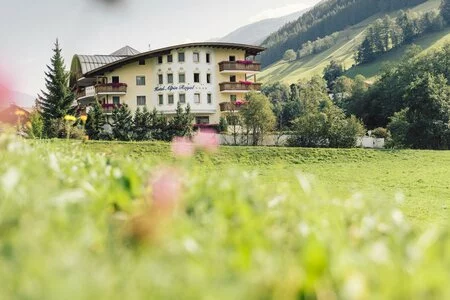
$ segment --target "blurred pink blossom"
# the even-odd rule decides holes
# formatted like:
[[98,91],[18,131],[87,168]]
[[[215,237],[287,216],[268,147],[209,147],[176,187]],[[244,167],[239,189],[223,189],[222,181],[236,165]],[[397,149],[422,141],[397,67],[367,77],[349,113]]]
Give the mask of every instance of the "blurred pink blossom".
[[185,137],[175,137],[173,141],[171,146],[172,152],[175,156],[180,157],[186,158],[191,157],[193,156],[195,152],[195,148],[193,143],[187,138]]
[[0,69],[0,107],[3,107],[7,106],[12,99],[10,99],[11,95],[10,88],[10,84],[7,80],[6,76],[2,71],[1,66]]
[[218,150],[219,142],[218,136],[214,130],[206,129],[204,129],[199,132],[194,138],[194,143],[196,148],[212,153],[217,151]]
[[183,187],[183,183],[182,176],[179,170],[172,168],[163,168],[155,173],[152,177],[150,183],[152,194],[152,198],[153,208],[159,211],[169,211],[173,209],[179,201],[181,199]]

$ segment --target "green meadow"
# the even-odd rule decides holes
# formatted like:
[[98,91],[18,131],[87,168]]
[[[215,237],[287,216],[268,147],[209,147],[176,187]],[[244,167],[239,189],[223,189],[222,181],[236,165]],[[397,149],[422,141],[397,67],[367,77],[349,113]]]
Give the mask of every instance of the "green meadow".
[[0,299],[361,299],[449,299],[450,254],[449,207],[450,152],[343,149],[316,149],[237,147],[221,147],[217,153],[198,153],[192,158],[182,159],[173,157],[169,143],[78,142],[70,141],[25,141],[1,135],[0,145]]

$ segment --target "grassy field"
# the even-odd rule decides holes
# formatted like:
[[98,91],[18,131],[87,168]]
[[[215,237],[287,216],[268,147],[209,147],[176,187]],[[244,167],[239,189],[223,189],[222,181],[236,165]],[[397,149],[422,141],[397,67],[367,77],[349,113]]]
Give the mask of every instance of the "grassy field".
[[[260,76],[260,80],[264,83],[267,83],[280,81],[288,84],[295,83],[302,79],[308,79],[315,75],[322,75],[324,68],[333,60],[339,61],[348,69],[347,76],[353,77],[359,74],[363,75],[369,79],[374,79],[385,63],[395,62],[404,54],[407,47],[401,47],[383,56],[373,63],[362,66],[352,67],[355,63],[354,56],[364,37],[364,33],[368,26],[372,24],[376,19],[384,16],[380,14],[368,19],[341,32],[338,42],[331,48],[319,54],[305,57],[294,62],[290,62],[280,61],[264,69]],[[428,35],[415,41],[415,43],[423,47],[425,52],[426,51],[439,47],[446,42],[450,42],[450,29],[445,31]],[[441,0],[431,0],[411,9],[417,12],[424,12],[439,8]]]
[[[450,214],[450,186],[448,182],[450,175],[450,152],[404,150],[400,151],[384,151],[357,149],[308,149],[284,148],[222,147],[220,153],[212,157],[201,155],[197,157],[198,166],[207,172],[225,169],[231,166],[245,167],[245,170],[255,171],[267,184],[276,184],[295,181],[295,172],[304,172],[314,175],[331,196],[336,195],[347,197],[355,192],[365,192],[377,197],[393,199],[397,193],[402,193],[406,196],[403,207],[412,221],[426,226],[430,223],[448,221]],[[85,150],[104,154],[108,157],[116,159],[126,157],[155,164],[164,161],[173,161],[169,145],[157,143],[117,143],[113,144],[100,142],[83,144]]]
[[223,147],[216,153],[198,152],[194,158],[174,158],[169,144],[158,143],[81,142],[69,141],[23,141],[0,135],[0,299],[448,299],[450,268],[449,198],[450,152],[414,151],[377,151],[357,149],[318,149]]

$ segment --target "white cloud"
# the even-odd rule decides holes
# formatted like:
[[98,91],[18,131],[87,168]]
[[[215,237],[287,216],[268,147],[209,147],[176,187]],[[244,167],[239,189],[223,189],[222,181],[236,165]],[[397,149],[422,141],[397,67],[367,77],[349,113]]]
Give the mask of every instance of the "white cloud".
[[319,1],[317,0],[312,0],[308,1],[301,1],[304,3],[291,4],[284,6],[267,10],[263,11],[256,15],[252,16],[249,20],[250,23],[258,22],[258,21],[271,18],[275,18],[280,17],[296,12],[306,9],[312,6]]

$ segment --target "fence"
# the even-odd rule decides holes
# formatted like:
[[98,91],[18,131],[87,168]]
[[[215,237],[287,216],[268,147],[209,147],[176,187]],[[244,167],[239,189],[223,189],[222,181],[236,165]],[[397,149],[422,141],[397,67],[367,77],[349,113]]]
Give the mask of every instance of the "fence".
[[[253,140],[251,135],[247,137],[247,136],[239,134],[235,136],[228,134],[219,134],[219,140],[221,145],[253,145]],[[385,146],[385,139],[381,139],[370,137],[363,137],[357,139],[357,147],[376,149],[383,149]],[[286,146],[290,135],[266,135],[260,146]]]

